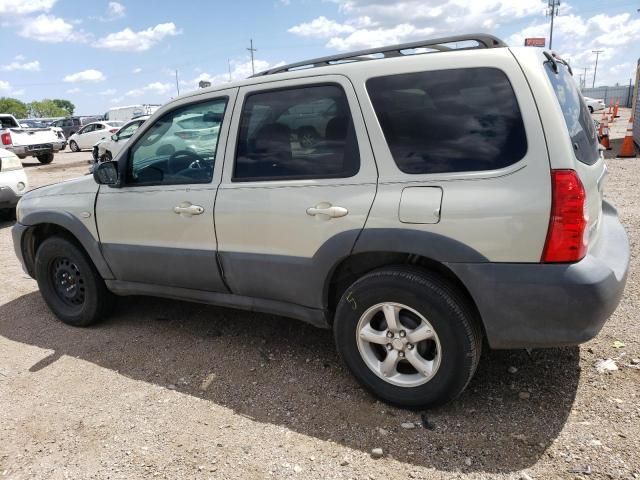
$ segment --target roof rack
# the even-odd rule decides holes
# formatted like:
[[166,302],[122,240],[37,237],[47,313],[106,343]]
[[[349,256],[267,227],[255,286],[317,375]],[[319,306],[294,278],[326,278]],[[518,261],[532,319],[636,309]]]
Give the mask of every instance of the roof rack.
[[[370,55],[380,55],[384,58],[399,57],[416,53],[404,53],[404,51],[425,48],[439,52],[455,50],[461,50],[495,48],[506,47],[506,43],[494,36],[487,34],[467,34],[413,42],[350,52],[303,61],[280,66],[257,73],[250,78],[286,72],[295,70],[333,65],[340,63],[374,60]],[[478,45],[455,48],[446,45],[458,42],[468,42],[475,41]],[[431,52],[419,52],[423,53],[433,53]]]

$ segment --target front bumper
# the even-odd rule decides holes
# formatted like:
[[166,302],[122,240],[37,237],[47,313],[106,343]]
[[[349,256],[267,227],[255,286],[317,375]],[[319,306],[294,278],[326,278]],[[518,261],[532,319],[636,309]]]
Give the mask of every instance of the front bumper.
[[477,306],[485,328],[489,344],[493,348],[503,349],[514,348],[537,348],[580,344],[595,337],[619,304],[626,282],[629,265],[629,242],[625,231],[618,219],[616,210],[604,201],[600,236],[596,244],[592,246],[584,259],[574,264],[504,264],[498,263],[448,264],[468,289]]
[[16,222],[12,228],[12,235],[15,253],[22,266],[24,272],[33,277],[33,272],[30,271],[25,261],[23,249],[22,247],[23,243],[23,238],[25,233],[29,227]]
[[15,192],[12,188],[8,187],[0,187],[0,209],[15,208],[22,195]]

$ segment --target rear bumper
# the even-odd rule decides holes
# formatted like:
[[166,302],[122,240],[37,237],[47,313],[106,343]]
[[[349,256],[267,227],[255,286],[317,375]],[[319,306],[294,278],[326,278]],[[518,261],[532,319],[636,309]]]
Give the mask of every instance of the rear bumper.
[[615,209],[604,201],[600,238],[582,261],[572,264],[502,264],[498,263],[448,264],[467,287],[477,306],[483,321],[490,346],[497,349],[518,348],[534,348],[573,345],[585,342],[595,337],[619,304],[626,282],[629,264],[629,242],[625,231],[618,219]]
[[4,148],[10,151],[19,157],[22,158],[29,156],[35,157],[41,155],[51,153],[55,153],[63,149],[67,142],[62,140],[56,142],[34,146],[8,146]]

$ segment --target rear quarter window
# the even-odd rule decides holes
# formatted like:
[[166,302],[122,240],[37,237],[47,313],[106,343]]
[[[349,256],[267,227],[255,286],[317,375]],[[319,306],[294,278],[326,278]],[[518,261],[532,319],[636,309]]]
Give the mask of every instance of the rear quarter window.
[[576,158],[581,162],[591,166],[599,160],[598,142],[593,121],[586,104],[572,77],[564,65],[559,64],[557,74],[548,61],[545,65],[545,70],[553,88],[562,111]]
[[393,158],[401,171],[411,174],[441,173],[490,170],[506,167],[521,160],[527,152],[526,134],[520,110],[512,87],[506,75],[500,70],[493,68],[464,68],[393,75],[368,79],[366,87]]

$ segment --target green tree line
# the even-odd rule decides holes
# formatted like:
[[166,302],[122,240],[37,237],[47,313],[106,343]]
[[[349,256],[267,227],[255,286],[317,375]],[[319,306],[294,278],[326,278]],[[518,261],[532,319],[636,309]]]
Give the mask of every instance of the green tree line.
[[73,115],[76,106],[68,100],[62,99],[43,99],[39,101],[34,101],[26,103],[14,98],[6,97],[0,97],[0,113],[10,114],[19,119],[31,117],[35,118],[64,117]]

